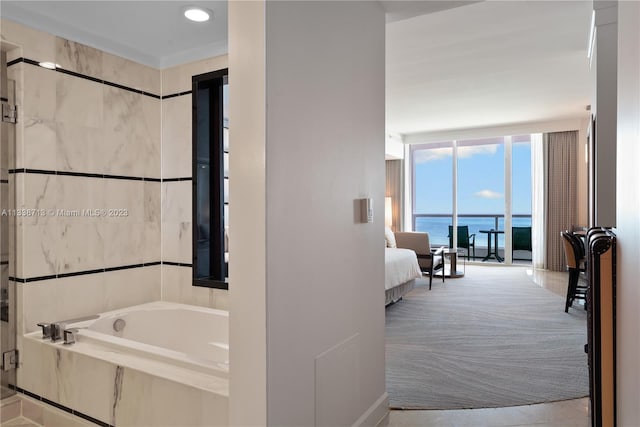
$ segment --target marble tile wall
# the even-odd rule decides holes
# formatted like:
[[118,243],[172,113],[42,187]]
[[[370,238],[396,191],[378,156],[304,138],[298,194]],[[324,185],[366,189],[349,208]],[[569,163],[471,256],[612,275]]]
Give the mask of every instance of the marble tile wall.
[[[18,62],[8,68],[15,82],[21,123],[16,128],[15,173],[10,174],[17,209],[36,209],[43,214],[10,218],[12,229],[17,230],[10,251],[15,257],[10,274],[19,279],[43,279],[18,283],[18,302],[22,312],[19,332],[24,333],[34,330],[38,321],[70,318],[160,298],[172,301],[227,309],[228,299],[226,291],[191,286],[192,239],[191,208],[191,76],[227,67],[227,56],[222,56],[173,67],[160,71],[81,44],[2,20],[0,33],[4,40],[14,41],[22,48],[8,54],[9,61],[22,57],[35,61],[52,61],[70,73],[49,70],[27,62]],[[68,277],[64,275],[161,261],[171,264]],[[85,209],[125,209],[125,216],[89,216],[82,214]],[[104,81],[128,87],[138,92],[111,85]]]
[[[106,53],[94,48],[2,20],[0,30],[2,38],[22,47],[9,54],[8,60],[26,58],[9,66],[9,77],[15,80],[19,122],[16,126],[15,163],[10,176],[17,210],[28,210],[31,215],[10,217],[16,233],[11,275],[16,278],[20,333],[33,331],[37,322],[60,320],[159,299],[161,290],[161,92],[161,71]],[[63,71],[45,69],[32,62],[47,61],[56,63]],[[138,268],[117,269],[134,265]]]
[[228,381],[223,379],[201,379],[206,375],[152,362],[153,368],[132,367],[139,362],[135,356],[121,355],[116,364],[102,359],[104,351],[80,348],[83,344],[70,347],[27,337],[24,343],[25,349],[24,370],[19,371],[19,380],[23,388],[40,397],[52,401],[110,425],[135,426],[199,426],[227,425]]
[[226,68],[228,63],[227,56],[220,56],[162,70],[162,94],[164,98],[162,102],[162,131],[161,135],[162,153],[162,234],[162,261],[183,265],[163,265],[162,280],[162,299],[169,301],[226,309],[228,305],[227,291],[192,286],[192,270],[190,266],[192,262],[192,199],[191,195],[192,177],[192,97],[190,92],[192,87],[192,76]]

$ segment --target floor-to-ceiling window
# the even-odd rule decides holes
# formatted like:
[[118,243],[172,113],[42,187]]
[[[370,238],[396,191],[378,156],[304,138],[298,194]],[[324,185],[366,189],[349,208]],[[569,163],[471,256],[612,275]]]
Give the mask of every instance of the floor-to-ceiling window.
[[[494,138],[490,139],[459,141],[457,145],[457,223],[458,227],[468,226],[470,236],[474,234],[477,246],[486,246],[489,238],[495,239],[495,236],[481,233],[482,230],[504,230],[505,196],[505,147],[503,138]],[[499,247],[504,248],[504,234],[498,234]]]
[[455,237],[460,248],[460,238],[452,236],[449,240],[450,230],[460,232],[464,228],[468,228],[468,235],[475,235],[476,258],[483,259],[488,255],[489,239],[495,253],[496,235],[483,232],[497,229],[498,259],[513,257],[519,260],[531,258],[531,251],[522,250],[506,253],[512,246],[512,229],[520,244],[522,234],[530,234],[530,230],[515,229],[511,227],[531,227],[531,147],[529,135],[523,135],[415,145],[411,147],[413,230],[429,232],[432,245],[450,245]]
[[413,213],[413,229],[417,231],[429,230],[430,240],[431,245],[448,245],[448,226],[452,223],[453,211],[452,203],[453,197],[453,142],[444,142],[442,143],[429,144],[428,149],[424,149],[422,145],[411,147],[413,171],[412,199]]

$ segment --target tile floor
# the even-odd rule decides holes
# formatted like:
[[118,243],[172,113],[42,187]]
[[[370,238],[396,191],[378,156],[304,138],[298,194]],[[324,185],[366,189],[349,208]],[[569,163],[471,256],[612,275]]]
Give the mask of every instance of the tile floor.
[[2,424],[3,427],[40,427],[39,425],[34,423],[30,420],[21,416],[22,417],[15,418],[9,421]]
[[[460,426],[489,427],[541,426],[550,427],[590,427],[589,403],[587,398],[541,404],[499,408],[472,409],[458,410],[391,410],[389,416],[389,427],[456,427]],[[568,278],[568,273],[534,270],[530,267],[502,267],[485,265],[481,268],[525,268],[527,274],[537,284],[561,296],[565,297]]]

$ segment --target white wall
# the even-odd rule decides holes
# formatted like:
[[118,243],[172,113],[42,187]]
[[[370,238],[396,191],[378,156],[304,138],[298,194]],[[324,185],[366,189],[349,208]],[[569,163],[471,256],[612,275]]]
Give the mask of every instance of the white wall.
[[[377,2],[317,2],[229,3],[231,94],[231,140],[236,141],[231,159],[231,253],[242,254],[231,261],[231,391],[230,418],[233,425],[260,424],[284,426],[375,424],[386,412],[384,368],[384,251],[381,238],[383,234],[385,173],[384,86],[384,12]],[[359,224],[356,200],[366,196],[374,199],[375,223]],[[256,374],[255,384],[251,382],[246,370]],[[266,396],[264,390],[265,350],[266,354]],[[257,409],[255,417],[246,413]],[[266,397],[266,420],[263,402]]]
[[230,225],[229,237],[230,253],[242,254],[242,256],[232,256],[229,263],[230,299],[230,381],[229,420],[231,426],[258,426],[267,424],[266,356],[267,352],[266,313],[266,165],[265,152],[266,148],[265,49],[265,3],[261,1],[249,2],[228,2],[229,51],[229,68],[232,76],[229,80],[230,108],[229,141],[239,141],[230,153],[230,164],[229,171],[233,189],[230,193]]
[[595,181],[595,218],[593,226],[616,226],[616,174],[612,172],[616,166],[616,131],[617,123],[616,114],[617,98],[616,93],[617,83],[617,7],[615,1],[594,1],[596,33],[592,65],[595,69],[595,77],[596,81],[595,98],[592,104],[592,111],[596,116]]
[[640,387],[640,335],[638,327],[640,323],[640,314],[637,308],[640,303],[640,266],[638,262],[640,258],[640,173],[638,173],[638,159],[640,159],[640,2],[620,2],[618,14],[618,117],[617,126],[618,142],[617,173],[618,187],[617,210],[618,261],[617,268],[617,360],[618,426],[637,426],[640,419],[640,405],[638,405],[638,391]]

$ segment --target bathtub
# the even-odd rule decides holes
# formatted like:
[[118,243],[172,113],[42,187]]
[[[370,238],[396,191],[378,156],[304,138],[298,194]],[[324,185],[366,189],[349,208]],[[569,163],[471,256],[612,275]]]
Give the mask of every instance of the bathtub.
[[42,338],[41,332],[31,332],[21,337],[21,368],[18,372],[18,386],[34,395],[63,406],[73,413],[92,418],[113,426],[129,425],[208,426],[228,424],[229,369],[228,312],[219,310],[167,302],[153,302],[99,314],[91,319],[77,319],[64,322],[66,329],[76,328],[75,343],[69,344]]
[[97,319],[66,323],[66,329],[77,328],[76,343],[89,343],[106,347],[113,351],[137,355],[153,360],[162,361],[175,366],[179,366],[223,378],[228,378],[228,356],[229,352],[228,339],[228,312],[220,310],[160,301],[130,307],[101,314]]

